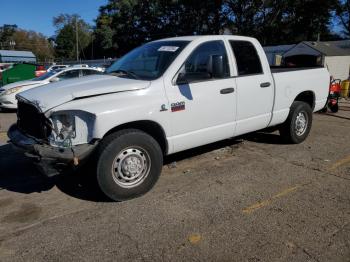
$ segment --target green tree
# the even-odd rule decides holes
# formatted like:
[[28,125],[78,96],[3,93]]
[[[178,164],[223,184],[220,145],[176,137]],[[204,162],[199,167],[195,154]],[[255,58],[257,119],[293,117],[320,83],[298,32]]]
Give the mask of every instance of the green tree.
[[110,0],[106,5],[101,7],[96,23],[95,35],[98,48],[102,53],[111,56],[118,56],[125,53],[132,48],[148,41],[171,36],[201,34],[218,34],[222,28],[221,13],[222,1],[171,0],[173,1],[149,0],[140,1],[136,0],[122,0],[118,1]]
[[264,44],[278,44],[293,43],[306,40],[315,41],[319,38],[323,40],[327,40],[333,37],[331,33],[332,12],[334,9],[334,0],[324,0],[234,0],[226,0],[224,9],[228,20],[232,20],[228,24],[235,29],[238,34],[248,35],[256,37]]
[[40,33],[39,33],[32,31],[28,31],[20,29],[17,29],[13,35],[13,39],[16,43],[15,48],[17,50],[29,50],[33,52],[36,56],[38,61],[43,61],[41,62],[50,61],[54,58],[54,52],[53,48],[51,44],[45,36]]
[[5,49],[21,50],[25,50],[32,51],[36,56],[39,61],[45,61],[52,60],[54,55],[53,48],[51,44],[47,38],[43,34],[33,31],[28,31],[18,28],[17,25],[4,25],[0,27],[0,48]]
[[13,25],[5,24],[4,25],[0,27],[0,48],[3,49],[10,48],[10,41],[14,40],[13,39],[13,36],[17,29],[18,28],[17,25]]
[[94,33],[99,56],[119,56],[133,48],[145,42],[170,36],[202,34],[219,34],[229,29],[232,33],[256,37],[264,44],[287,44],[307,40],[326,40],[334,38],[331,32],[332,13],[335,9],[334,0],[217,0],[213,1],[183,0],[109,0],[107,4],[100,8]]
[[[78,50],[78,56],[82,58],[86,58],[85,50],[89,45],[91,41],[92,37],[91,38],[92,31],[90,25],[85,22],[78,14],[70,15],[66,14],[62,14],[58,16],[53,18],[53,25],[57,28],[56,35],[55,44],[56,44],[55,48],[56,58],[72,59],[76,59],[76,55]],[[78,49],[77,51],[76,42],[77,39],[76,32],[78,36]]]

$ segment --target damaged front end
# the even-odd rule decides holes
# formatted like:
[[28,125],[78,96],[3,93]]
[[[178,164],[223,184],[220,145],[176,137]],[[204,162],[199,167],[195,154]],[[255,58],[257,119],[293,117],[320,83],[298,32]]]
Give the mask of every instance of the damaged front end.
[[8,132],[8,136],[11,142],[15,147],[24,151],[26,155],[35,159],[41,171],[48,176],[53,176],[58,174],[70,167],[76,167],[90,155],[98,143],[92,136],[95,116],[87,112],[77,110],[67,111],[61,111],[43,114],[39,106],[24,100],[19,100],[17,116],[18,116],[17,124],[12,126]]

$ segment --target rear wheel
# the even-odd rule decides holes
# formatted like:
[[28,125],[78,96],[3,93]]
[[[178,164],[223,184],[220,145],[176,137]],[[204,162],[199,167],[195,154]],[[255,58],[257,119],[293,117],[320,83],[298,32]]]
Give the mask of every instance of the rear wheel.
[[99,147],[97,166],[97,177],[98,183],[101,189],[107,196],[116,201],[121,201],[131,199],[142,195],[151,190],[158,179],[161,172],[163,161],[163,155],[160,147],[153,137],[141,131],[133,129],[126,129],[110,135],[103,140]]
[[279,130],[281,135],[286,141],[290,143],[297,144],[303,142],[307,137],[311,129],[312,123],[312,111],[310,106],[304,102],[296,101],[292,104],[288,118]]

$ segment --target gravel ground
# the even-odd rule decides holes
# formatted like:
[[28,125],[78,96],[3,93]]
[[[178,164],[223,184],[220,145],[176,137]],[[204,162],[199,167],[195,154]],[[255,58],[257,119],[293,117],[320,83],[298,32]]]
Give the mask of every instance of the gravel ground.
[[[342,102],[339,114],[316,114],[312,131],[308,140],[299,145],[284,145],[277,134],[259,132],[181,153],[167,158],[160,181],[151,192],[141,198],[121,203],[110,202],[94,187],[94,180],[83,173],[50,179],[41,176],[29,160],[14,152],[7,143],[3,132],[0,138],[3,144],[0,149],[0,261],[70,261],[74,260],[97,261],[350,261],[350,103]],[[0,113],[1,132],[5,130],[14,119],[14,114]]]

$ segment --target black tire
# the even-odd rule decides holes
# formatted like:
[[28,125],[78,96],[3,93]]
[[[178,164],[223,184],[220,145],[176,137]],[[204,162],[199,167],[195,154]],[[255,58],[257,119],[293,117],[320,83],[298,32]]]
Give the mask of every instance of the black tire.
[[[284,124],[280,128],[280,134],[286,142],[294,144],[298,144],[304,141],[308,136],[311,129],[312,123],[312,111],[311,106],[304,102],[294,101],[290,109],[289,115],[287,119]],[[305,128],[303,128],[303,132],[297,130],[297,118],[299,114],[302,114],[306,120]]]
[[[117,201],[122,201],[138,197],[146,193],[151,190],[159,178],[163,164],[163,156],[161,148],[155,139],[146,133],[135,129],[126,129],[112,134],[103,139],[99,146],[97,153],[97,177],[98,183],[102,191],[111,199]],[[142,173],[147,174],[143,179],[131,187],[127,186],[129,182],[123,178],[130,179],[134,177],[129,176],[130,172]],[[142,172],[136,172],[135,169],[140,169],[142,164]],[[130,166],[130,159],[134,162]],[[124,170],[123,167],[131,169]]]
[[339,108],[338,104],[334,104],[336,105],[331,105],[330,108],[331,112],[336,113],[338,112]]

